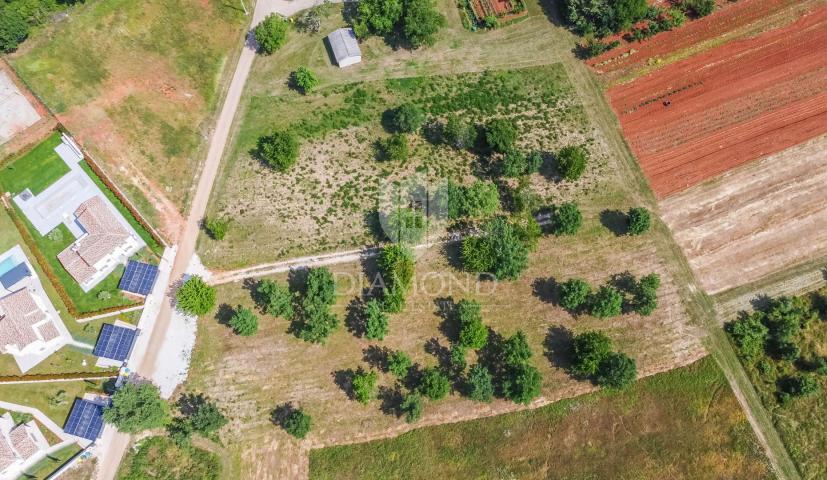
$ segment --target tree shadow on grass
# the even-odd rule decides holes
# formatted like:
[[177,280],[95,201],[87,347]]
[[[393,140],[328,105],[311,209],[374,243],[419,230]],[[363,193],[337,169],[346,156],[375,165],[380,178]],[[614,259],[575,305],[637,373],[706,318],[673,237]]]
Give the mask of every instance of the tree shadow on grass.
[[270,421],[275,425],[284,428],[285,422],[292,414],[298,410],[291,402],[287,402],[278,406],[270,412]]
[[225,326],[230,327],[230,321],[235,313],[235,309],[228,304],[224,303],[219,306],[215,317],[218,323]]
[[345,319],[344,322],[348,331],[358,338],[360,338],[364,336],[366,329],[365,320],[363,315],[365,304],[364,300],[360,297],[354,297],[347,306]]
[[381,347],[377,345],[371,345],[363,350],[363,359],[369,366],[386,373],[388,370],[388,358],[391,352],[388,347]]
[[431,337],[424,345],[425,352],[435,357],[441,370],[448,372],[452,368],[451,359],[451,352],[449,347],[442,345],[437,337]]
[[439,326],[439,330],[450,342],[457,342],[459,335],[459,327],[456,316],[456,303],[453,298],[449,296],[450,297],[439,297],[434,299],[434,303],[437,309],[436,313],[438,317],[442,319]]
[[354,394],[352,385],[355,374],[355,369],[343,369],[332,372],[334,373],[332,374],[334,383],[346,394],[349,399],[354,399]]
[[544,355],[554,367],[570,372],[572,361],[572,352],[571,347],[573,336],[572,332],[566,328],[560,325],[555,325],[548,328],[544,343]]
[[626,213],[618,210],[607,210],[602,211],[600,214],[600,220],[602,225],[617,236],[625,236],[628,232],[628,219]]
[[760,293],[750,300],[750,303],[753,309],[757,311],[765,311],[769,309],[773,302],[773,298],[765,293]]
[[402,416],[401,407],[404,397],[399,385],[395,383],[394,387],[380,386],[377,397],[380,401],[380,411],[384,414],[398,417]]
[[464,266],[461,257],[461,251],[462,241],[457,241],[455,242],[445,243],[441,248],[443,254],[451,267],[460,271],[464,271]]
[[545,278],[537,278],[532,283],[532,291],[533,295],[542,301],[557,306],[559,305],[559,283],[552,277]]

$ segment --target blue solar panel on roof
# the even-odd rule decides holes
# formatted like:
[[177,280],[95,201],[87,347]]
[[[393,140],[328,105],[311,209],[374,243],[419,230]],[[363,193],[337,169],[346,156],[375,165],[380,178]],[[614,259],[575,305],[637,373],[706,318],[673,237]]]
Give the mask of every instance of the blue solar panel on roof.
[[119,284],[120,289],[128,292],[146,296],[151,292],[157,279],[158,274],[158,270],[157,266],[152,265],[141,262],[130,260],[127,266],[123,276]]
[[90,440],[95,440],[99,437],[103,427],[103,407],[98,404],[78,398],[75,401],[65,424],[64,429],[66,433]]
[[134,329],[107,324],[103,324],[97,341],[92,354],[101,357],[121,361],[126,360],[134,343],[136,332]]

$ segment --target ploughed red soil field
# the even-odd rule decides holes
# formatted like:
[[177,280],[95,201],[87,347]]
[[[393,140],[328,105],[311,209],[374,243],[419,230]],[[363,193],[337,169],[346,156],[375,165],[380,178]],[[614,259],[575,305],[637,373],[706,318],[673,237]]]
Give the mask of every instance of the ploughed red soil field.
[[619,117],[624,133],[657,195],[661,198],[684,189],[749,161],[790,147],[827,131],[827,6],[822,6],[783,28],[772,30],[750,39],[734,41],[662,68],[630,83],[613,87],[608,93],[613,108]]

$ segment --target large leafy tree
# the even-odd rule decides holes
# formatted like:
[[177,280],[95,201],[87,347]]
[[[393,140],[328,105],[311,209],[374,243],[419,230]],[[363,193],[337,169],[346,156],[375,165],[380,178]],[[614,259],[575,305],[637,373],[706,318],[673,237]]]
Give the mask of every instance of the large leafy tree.
[[366,404],[375,397],[376,384],[378,377],[375,371],[372,370],[368,372],[360,368],[353,376],[352,383],[354,398],[361,403]]
[[389,112],[389,125],[393,131],[404,133],[412,133],[418,131],[425,121],[425,113],[422,108],[412,103],[404,103]]
[[403,4],[402,0],[361,0],[358,5],[358,15],[353,27],[357,36],[361,38],[367,37],[371,34],[384,35],[392,33],[402,17],[403,11]]
[[384,310],[394,313],[398,313],[404,308],[405,298],[413,282],[414,271],[414,259],[412,251],[405,245],[396,243],[383,248],[378,259],[378,268],[384,288],[382,300]]
[[612,343],[610,338],[603,333],[598,331],[587,331],[575,336],[572,340],[572,364],[571,369],[575,374],[590,376],[596,374],[601,363],[612,351]]
[[615,287],[608,285],[602,285],[592,297],[590,301],[590,314],[599,318],[605,318],[618,316],[622,314],[623,297],[622,293]]
[[299,439],[304,439],[311,429],[312,425],[312,421],[311,416],[303,411],[304,410],[300,408],[291,411],[282,422],[282,428],[291,435]]
[[528,404],[540,394],[542,383],[542,378],[538,370],[531,365],[524,363],[511,368],[509,373],[503,382],[503,393],[506,398],[516,403],[523,404]]
[[475,364],[470,368],[466,382],[468,386],[468,396],[474,400],[488,403],[492,401],[494,393],[493,377],[487,368],[480,364]]
[[169,422],[170,417],[168,404],[160,396],[159,388],[150,383],[127,383],[112,396],[111,403],[104,411],[104,420],[116,426],[119,431],[129,433],[137,433],[149,429],[160,427]]
[[445,18],[438,10],[433,0],[406,0],[402,31],[409,44],[414,48],[418,48],[422,46],[432,46],[436,39],[436,34],[445,24]]
[[505,153],[513,149],[518,136],[518,131],[514,121],[507,119],[495,119],[488,123],[486,127],[485,137],[489,148],[497,152]]
[[300,302],[299,316],[296,323],[295,328],[297,335],[304,340],[315,343],[322,343],[340,325],[337,317],[329,311],[335,300],[335,283],[332,273],[326,268],[321,267],[309,269],[303,295]]
[[529,247],[518,229],[503,217],[497,217],[484,224],[481,236],[470,236],[463,240],[461,250],[461,259],[468,270],[483,273],[488,273],[500,280],[516,280],[527,267]]
[[572,202],[566,202],[555,208],[553,217],[552,232],[556,235],[573,235],[578,231],[582,224],[582,215],[576,203]]
[[287,286],[280,285],[278,282],[264,278],[259,284],[256,289],[256,302],[263,312],[269,315],[282,317],[289,320],[293,318],[293,295]]
[[636,369],[636,364],[634,360],[622,352],[611,352],[599,364],[595,380],[599,385],[616,389],[621,389],[627,387],[635,381],[637,372]]
[[427,397],[433,400],[439,400],[447,396],[451,388],[450,380],[442,371],[435,367],[428,367],[423,371],[418,390]]
[[0,51],[8,53],[16,50],[20,43],[26,39],[28,35],[29,27],[25,17],[20,13],[9,8],[3,8],[0,4]]
[[202,316],[207,314],[214,308],[216,300],[216,293],[214,288],[206,284],[200,276],[193,276],[188,279],[176,293],[176,305],[179,310],[190,315]]
[[258,142],[257,149],[257,153],[260,159],[268,165],[280,172],[285,172],[294,164],[298,158],[299,152],[299,141],[295,134],[284,131],[275,131],[271,135],[261,137]]
[[585,305],[586,305],[591,294],[591,287],[587,281],[579,278],[573,278],[563,282],[560,286],[560,305],[571,312],[577,312]]
[[584,147],[577,145],[564,147],[560,150],[556,157],[557,168],[559,173],[567,180],[576,180],[580,178],[584,172],[588,161],[588,152]]
[[628,233],[631,235],[639,235],[649,230],[651,226],[651,216],[649,211],[643,207],[635,207],[630,209],[627,215],[628,221]]
[[493,182],[478,180],[467,187],[450,182],[439,191],[439,201],[440,205],[451,219],[457,219],[465,217],[486,217],[496,212],[500,207],[500,198],[498,188]]
[[730,336],[738,351],[742,358],[749,361],[754,360],[761,356],[765,351],[765,347],[769,333],[769,329],[764,324],[764,314],[761,312],[754,312],[732,321],[726,324],[725,329]]
[[289,27],[289,23],[281,17],[275,14],[270,14],[252,30],[255,38],[259,46],[259,51],[265,55],[269,55],[282,47],[286,41]]
[[375,299],[370,299],[365,305],[364,311],[365,337],[369,339],[383,340],[388,332],[388,322],[389,324],[388,314],[384,311],[380,302]]

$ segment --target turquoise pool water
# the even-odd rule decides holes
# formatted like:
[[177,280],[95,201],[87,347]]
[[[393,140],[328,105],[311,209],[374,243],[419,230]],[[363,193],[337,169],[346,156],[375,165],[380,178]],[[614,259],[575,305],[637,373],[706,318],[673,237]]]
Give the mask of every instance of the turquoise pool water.
[[12,255],[0,262],[0,277],[16,266],[20,262],[16,262]]

